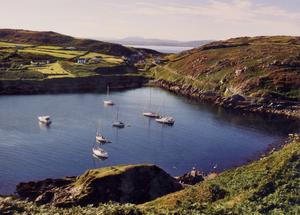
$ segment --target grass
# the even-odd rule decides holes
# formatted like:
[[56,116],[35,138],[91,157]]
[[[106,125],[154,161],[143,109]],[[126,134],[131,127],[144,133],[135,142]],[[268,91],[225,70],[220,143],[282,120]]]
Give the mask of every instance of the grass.
[[[274,66],[269,66],[275,61],[280,63],[285,62],[291,62],[300,65],[300,46],[291,42],[295,38],[291,37],[265,37],[261,38],[242,38],[232,39],[221,43],[224,44],[232,44],[247,43],[248,45],[225,48],[213,48],[205,50],[199,49],[188,51],[183,54],[173,55],[169,57],[170,61],[165,65],[161,65],[151,70],[155,78],[176,81],[193,86],[205,91],[213,91],[223,96],[227,88],[237,89],[237,93],[246,96],[255,95],[255,92],[262,91],[266,94],[275,92],[287,99],[300,100],[300,95],[297,93],[300,86],[299,66],[292,66],[285,64]],[[242,74],[236,76],[235,71],[242,68],[246,68]],[[261,81],[266,77],[270,79],[266,82]],[[299,38],[295,39],[299,42]]]
[[294,136],[292,141],[280,150],[272,153],[270,155],[252,163],[235,169],[226,171],[215,178],[185,189],[176,193],[165,196],[153,201],[140,206],[142,209],[149,210],[177,211],[181,214],[194,212],[198,214],[296,214],[300,212],[300,200],[299,196],[300,190],[300,140],[299,136]]
[[94,169],[86,171],[83,175],[79,176],[76,181],[73,185],[75,187],[83,187],[87,184],[90,183],[91,178],[102,178],[108,176],[114,175],[118,175],[123,173],[131,169],[137,168],[140,167],[144,167],[148,165],[142,164],[138,165],[122,165],[110,167],[107,167],[99,169]]
[[18,46],[19,47],[27,47],[32,45],[28,44],[19,44],[15,43],[3,42],[0,41],[0,47],[9,47],[7,48],[11,47],[9,48],[14,48]]
[[36,71],[41,73],[47,76],[47,78],[52,78],[69,77],[74,77],[74,75],[66,70],[62,67],[60,62],[58,62],[54,63],[48,64],[44,66],[32,66],[26,67],[29,69],[33,71]]
[[[0,79],[4,80],[8,80],[31,79],[60,78],[67,77],[83,77],[99,75],[94,71],[98,68],[103,67],[111,67],[121,65],[124,63],[122,58],[115,56],[94,52],[90,52],[74,50],[66,50],[62,47],[58,46],[33,46],[25,44],[23,49],[18,49],[18,54],[23,57],[16,57],[12,58],[10,64],[12,65],[14,64],[19,65],[19,69],[12,71],[9,66],[6,68],[0,68]],[[0,47],[4,47],[0,51],[0,58],[3,58],[16,51],[15,47],[19,44],[0,42]],[[101,61],[98,63],[78,64],[69,60],[77,57],[92,58],[97,57],[101,57]],[[56,63],[52,63],[48,65],[42,66],[38,66],[28,65],[31,59],[50,59],[53,61],[57,61]],[[23,66],[20,64],[24,64]]]
[[18,51],[21,53],[28,53],[38,55],[48,55],[54,57],[68,59],[73,58],[84,53],[85,52],[75,51],[69,51],[53,49],[47,49],[31,48],[28,48],[24,49]]

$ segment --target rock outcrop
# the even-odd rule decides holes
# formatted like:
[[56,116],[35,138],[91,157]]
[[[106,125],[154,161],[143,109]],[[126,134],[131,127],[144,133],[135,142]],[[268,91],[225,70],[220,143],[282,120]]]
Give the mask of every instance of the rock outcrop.
[[164,195],[180,190],[183,187],[174,178],[158,167],[154,165],[128,165],[126,166],[118,166],[89,170],[85,173],[77,178],[71,178],[41,181],[37,182],[22,183],[17,186],[17,192],[21,198],[26,198],[39,204],[44,204],[49,203],[59,207],[69,207],[77,205],[84,206],[91,204],[96,206],[100,203],[105,203],[111,201],[122,203],[131,203],[138,204],[150,201]]

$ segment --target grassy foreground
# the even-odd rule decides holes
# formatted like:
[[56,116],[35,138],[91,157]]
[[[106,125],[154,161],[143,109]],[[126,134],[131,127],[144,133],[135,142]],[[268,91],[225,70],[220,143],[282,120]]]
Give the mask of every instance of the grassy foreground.
[[4,214],[28,214],[214,214],[299,214],[300,212],[300,138],[296,134],[290,137],[290,143],[284,146],[281,150],[271,153],[267,156],[249,164],[241,167],[224,172],[215,178],[193,186],[188,187],[183,190],[160,198],[142,205],[121,205],[114,203],[102,204],[95,208],[90,206],[81,208],[77,207],[66,209],[62,209],[47,205],[43,206],[38,206],[34,204],[19,200],[12,197],[0,198],[0,211]]

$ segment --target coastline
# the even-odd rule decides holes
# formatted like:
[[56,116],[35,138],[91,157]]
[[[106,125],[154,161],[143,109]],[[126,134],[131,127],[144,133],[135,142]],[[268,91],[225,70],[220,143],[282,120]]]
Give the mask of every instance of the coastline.
[[258,113],[265,114],[270,114],[276,116],[282,116],[293,119],[300,119],[300,102],[295,102],[289,101],[262,99],[247,98],[237,94],[229,97],[225,97],[218,94],[214,92],[206,92],[200,89],[191,87],[193,86],[168,81],[161,79],[157,79],[149,82],[146,86],[158,87],[162,88],[171,92],[177,94],[190,98],[199,102],[205,102],[222,107],[226,109],[234,110],[244,112]]
[[138,88],[144,86],[148,81],[148,79],[142,76],[124,75],[110,75],[104,76],[97,75],[93,76],[84,77],[76,78],[68,78],[70,77],[53,79],[35,80],[0,80],[0,95],[22,95],[45,94],[74,93],[101,92],[106,92],[107,86],[109,85],[111,90]]

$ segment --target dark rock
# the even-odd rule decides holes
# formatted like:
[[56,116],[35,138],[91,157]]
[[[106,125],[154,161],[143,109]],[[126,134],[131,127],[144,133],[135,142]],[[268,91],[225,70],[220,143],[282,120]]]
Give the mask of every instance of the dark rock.
[[41,181],[33,182],[33,181],[26,183],[20,183],[16,186],[16,190],[18,194],[21,198],[26,198],[30,200],[35,200],[38,196],[42,195],[45,191],[50,190],[53,188],[63,187],[64,186],[68,185],[73,182],[74,182],[75,178],[73,177],[68,177],[70,178],[60,179],[46,179]]
[[70,207],[76,205],[85,206],[90,204],[95,205],[111,201],[123,203],[131,203],[138,204],[146,202],[175,191],[182,189],[182,185],[175,180],[175,179],[158,167],[154,165],[129,165],[127,166],[121,166],[109,167],[100,169],[90,170],[64,186],[53,186],[55,183],[49,183],[44,181],[38,182],[23,183],[18,186],[18,192],[20,196],[27,198],[39,204],[43,204],[50,203],[59,207]]
[[35,199],[35,203],[39,205],[46,204],[50,202],[53,198],[54,197],[54,193],[49,191],[46,191],[46,192],[42,194]]
[[193,185],[200,182],[204,181],[204,174],[199,171],[197,171],[197,170],[193,168],[192,171],[187,173],[182,176],[180,176],[176,178],[179,183],[190,185]]

